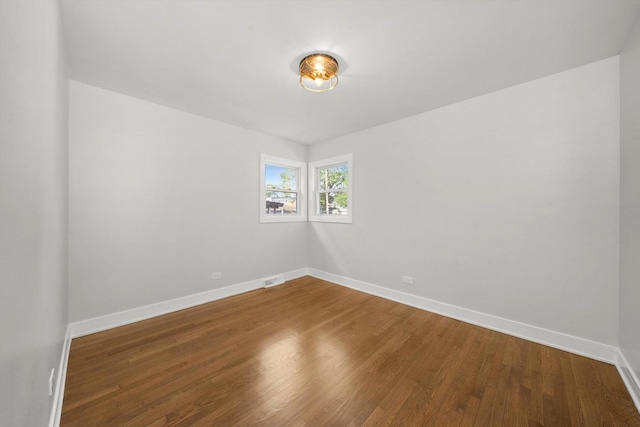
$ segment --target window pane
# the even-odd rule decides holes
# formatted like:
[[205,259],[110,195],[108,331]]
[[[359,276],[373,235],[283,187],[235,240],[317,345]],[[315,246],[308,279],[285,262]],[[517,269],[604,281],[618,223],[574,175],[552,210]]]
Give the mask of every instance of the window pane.
[[319,188],[320,190],[343,189],[348,189],[348,165],[345,163],[343,164],[320,168],[318,170],[319,177],[318,175]]
[[284,192],[272,191],[266,190],[266,214],[297,214],[297,193],[293,192]]
[[347,192],[325,192],[318,194],[318,200],[319,212],[320,214],[341,215],[348,215],[348,209]]
[[282,190],[297,190],[298,174],[298,169],[294,168],[274,165],[269,164],[265,164],[265,186],[268,188]]

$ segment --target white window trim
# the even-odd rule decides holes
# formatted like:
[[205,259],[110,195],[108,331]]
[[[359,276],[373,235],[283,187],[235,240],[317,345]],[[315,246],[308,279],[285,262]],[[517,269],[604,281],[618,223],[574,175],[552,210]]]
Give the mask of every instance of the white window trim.
[[[259,202],[260,210],[260,223],[271,223],[294,222],[307,221],[307,215],[306,210],[307,202],[306,198],[307,188],[306,180],[307,174],[307,163],[261,153],[260,158],[260,198]],[[290,214],[286,215],[270,215],[266,214],[265,204],[266,198],[266,184],[265,180],[266,164],[295,168],[299,169],[297,188],[297,205],[298,213],[294,215]]]
[[[346,154],[326,159],[319,160],[309,163],[309,221],[320,222],[345,223],[353,223],[353,158],[352,154]],[[318,199],[317,182],[318,168],[347,163],[348,171],[348,177],[349,181],[347,191],[348,208],[347,215],[318,214],[317,198]]]

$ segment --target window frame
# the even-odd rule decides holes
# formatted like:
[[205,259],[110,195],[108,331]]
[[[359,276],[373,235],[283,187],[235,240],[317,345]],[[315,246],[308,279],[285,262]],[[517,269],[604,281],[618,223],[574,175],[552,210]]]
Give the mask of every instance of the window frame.
[[[259,223],[271,223],[294,222],[307,221],[307,199],[306,201],[307,186],[306,182],[307,176],[307,163],[303,162],[262,153],[260,155],[260,178]],[[297,214],[284,214],[278,215],[272,214],[270,215],[266,213],[266,164],[277,166],[298,169],[296,191],[286,190],[283,192],[293,192],[297,193],[296,200]]]
[[[353,158],[352,154],[346,154],[330,158],[318,160],[309,163],[309,212],[308,216],[309,221],[319,222],[342,223],[353,223]],[[320,181],[318,175],[320,169],[341,164],[346,164],[348,173],[348,185],[346,190],[334,191],[328,191],[329,192],[342,192],[347,194],[347,215],[320,214],[318,200],[319,194],[327,192],[319,188]]]

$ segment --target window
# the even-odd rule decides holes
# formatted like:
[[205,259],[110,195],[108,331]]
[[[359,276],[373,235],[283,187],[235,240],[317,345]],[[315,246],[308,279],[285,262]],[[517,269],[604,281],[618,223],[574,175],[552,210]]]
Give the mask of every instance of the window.
[[260,205],[260,223],[274,222],[307,221],[305,196],[307,167],[306,163],[263,154],[261,154],[261,169],[260,174],[261,178]]
[[352,173],[352,155],[348,154],[329,159],[316,161],[309,164],[310,170],[310,201],[309,205],[310,213],[308,218],[312,221],[352,223],[353,208],[352,191],[353,184]]

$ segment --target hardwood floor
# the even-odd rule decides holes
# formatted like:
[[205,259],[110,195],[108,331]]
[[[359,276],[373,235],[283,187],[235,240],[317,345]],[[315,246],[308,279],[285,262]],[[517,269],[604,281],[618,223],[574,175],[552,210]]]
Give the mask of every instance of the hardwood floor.
[[455,426],[580,426],[621,425],[640,426],[640,417],[614,366],[416,309],[306,276],[274,288],[256,291],[73,340],[71,345],[61,426],[263,425],[268,426],[450,425]]

